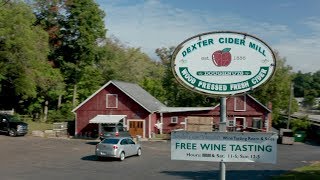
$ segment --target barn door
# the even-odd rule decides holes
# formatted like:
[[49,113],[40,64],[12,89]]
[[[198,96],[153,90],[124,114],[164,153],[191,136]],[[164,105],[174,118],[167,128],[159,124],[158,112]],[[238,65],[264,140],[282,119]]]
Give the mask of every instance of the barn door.
[[129,123],[129,132],[132,137],[137,137],[135,136],[140,135],[142,138],[143,136],[143,125],[144,121],[138,120],[130,120]]
[[237,131],[245,129],[246,127],[245,117],[235,117],[236,127],[236,129]]

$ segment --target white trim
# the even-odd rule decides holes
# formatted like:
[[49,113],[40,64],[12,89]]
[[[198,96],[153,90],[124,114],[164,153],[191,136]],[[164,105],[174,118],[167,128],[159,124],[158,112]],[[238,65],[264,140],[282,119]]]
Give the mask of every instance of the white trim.
[[[107,110],[109,108],[118,108],[118,94],[106,94],[106,106]],[[115,100],[116,102],[114,107],[109,107],[109,101],[108,103],[109,99],[110,96],[115,96]]]
[[246,117],[234,117],[235,124],[236,126],[236,119],[243,119],[243,129],[247,128],[247,126]]
[[77,121],[77,113],[75,113],[75,134],[74,135],[75,137],[78,136],[78,132],[77,123],[78,119]]
[[[255,117],[253,118],[252,119],[252,128],[262,129],[264,127],[264,123],[262,118]],[[260,127],[254,127],[254,122],[256,121],[259,120],[260,122]]]
[[163,134],[163,113],[161,111],[160,116],[160,122],[162,125],[160,129],[160,134]]
[[143,137],[141,138],[145,138],[146,136],[146,124],[144,119],[127,119],[127,124],[128,122],[127,128],[128,132],[130,128],[130,121],[141,121],[143,124]]
[[[246,111],[246,103],[247,105],[246,100],[246,95],[242,95],[244,96],[234,96],[234,111]],[[237,109],[237,103],[236,102],[239,97],[243,97],[243,106],[244,104],[243,108],[245,109]]]
[[[170,123],[175,124],[177,124],[179,119],[178,116],[173,116],[169,119],[171,119],[170,122]],[[175,119],[176,119],[176,122],[172,121]]]
[[[230,119],[232,120],[228,119],[227,122],[227,127],[232,127],[236,127],[236,123],[235,119]],[[230,123],[228,122],[233,122],[233,126],[230,126]]]
[[148,130],[149,128],[148,134],[148,138],[151,138],[151,121],[152,117],[151,119],[151,114],[149,114],[148,125],[149,123],[149,127]]

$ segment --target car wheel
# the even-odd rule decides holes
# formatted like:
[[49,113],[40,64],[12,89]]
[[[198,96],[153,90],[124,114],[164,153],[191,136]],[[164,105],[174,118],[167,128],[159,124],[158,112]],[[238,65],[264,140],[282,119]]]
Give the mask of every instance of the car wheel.
[[123,161],[125,158],[125,153],[123,152],[121,152],[120,157],[120,161]]
[[141,156],[142,152],[140,147],[137,152],[137,156]]
[[10,137],[11,136],[12,137],[17,136],[17,134],[16,130],[12,129],[10,129],[8,133]]

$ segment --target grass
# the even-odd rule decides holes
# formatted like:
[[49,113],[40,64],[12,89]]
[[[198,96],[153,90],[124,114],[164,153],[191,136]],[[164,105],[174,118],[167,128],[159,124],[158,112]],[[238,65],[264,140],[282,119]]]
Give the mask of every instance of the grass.
[[43,131],[48,130],[53,128],[53,127],[52,123],[37,122],[35,121],[25,121],[28,125],[28,130],[30,135],[32,132],[33,131],[38,130]]
[[309,166],[305,166],[300,168],[297,168],[289,172],[273,178],[271,179],[276,180],[320,180],[320,161]]

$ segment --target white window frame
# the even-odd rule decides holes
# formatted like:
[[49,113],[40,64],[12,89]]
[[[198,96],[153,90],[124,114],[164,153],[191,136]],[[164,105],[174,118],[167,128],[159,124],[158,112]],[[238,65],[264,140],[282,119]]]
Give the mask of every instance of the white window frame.
[[235,125],[236,126],[237,126],[236,123],[236,119],[243,119],[243,129],[247,128],[247,124],[246,117],[234,117]]
[[[116,94],[106,94],[106,108],[118,108],[118,95]],[[115,96],[116,100],[116,104],[115,102],[116,105],[113,107],[109,107],[109,101],[108,103],[109,97],[110,96]]]
[[[262,129],[264,124],[263,123],[263,119],[261,118],[253,118],[252,121],[252,128]],[[256,121],[260,121],[260,127],[254,127],[254,122]]]
[[169,121],[173,124],[177,124],[178,122],[178,116],[173,116],[172,118],[171,116],[171,121]]
[[[233,120],[227,120],[227,126],[230,127],[236,127],[236,123],[234,118]],[[231,124],[232,121],[232,126]]]
[[243,108],[245,109],[237,109],[237,101],[238,97],[236,95],[234,98],[234,111],[246,111],[246,103],[247,105],[246,100],[246,95],[244,95],[243,98],[244,102],[243,100],[244,105]]

